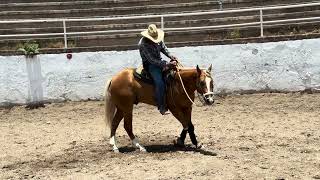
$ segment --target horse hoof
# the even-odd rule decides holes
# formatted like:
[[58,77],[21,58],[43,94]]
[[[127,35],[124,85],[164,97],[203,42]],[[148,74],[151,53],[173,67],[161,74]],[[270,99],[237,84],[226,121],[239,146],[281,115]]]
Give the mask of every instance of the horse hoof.
[[196,145],[196,149],[205,149],[205,146],[204,145],[199,143],[200,144]]
[[120,153],[119,149],[113,149],[113,152],[116,153]]
[[146,153],[148,151],[144,148],[140,148],[140,152]]

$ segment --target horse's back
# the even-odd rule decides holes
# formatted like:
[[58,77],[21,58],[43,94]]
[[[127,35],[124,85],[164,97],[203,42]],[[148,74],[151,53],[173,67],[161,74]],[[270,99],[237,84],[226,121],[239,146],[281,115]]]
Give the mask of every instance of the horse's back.
[[110,89],[112,93],[114,91],[119,91],[126,90],[132,87],[133,79],[133,68],[127,68],[122,70],[112,77]]
[[132,103],[136,103],[140,102],[149,104],[153,105],[155,104],[154,97],[154,90],[153,86],[140,80],[138,80],[134,77],[133,72],[134,74],[134,68],[127,68],[122,70],[118,73],[112,78],[111,88],[110,90],[113,95],[114,96],[118,96],[118,99],[125,102],[129,102],[129,100],[133,100],[134,102]]

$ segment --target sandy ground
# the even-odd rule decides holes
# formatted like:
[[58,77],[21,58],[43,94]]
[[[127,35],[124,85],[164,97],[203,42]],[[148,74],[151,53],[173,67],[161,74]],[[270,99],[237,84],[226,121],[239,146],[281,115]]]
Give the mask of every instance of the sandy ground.
[[[1,135],[0,158],[0,179],[145,179],[320,179],[320,94],[257,94],[253,95],[234,95],[218,99],[214,106],[194,107],[193,116],[193,121],[198,139],[205,145],[205,149],[196,152],[191,146],[185,149],[175,147],[172,142],[180,133],[182,127],[171,115],[161,116],[152,106],[140,105],[136,106],[134,114],[134,131],[149,152],[143,153],[133,149],[121,122],[117,134],[122,153],[118,154],[113,153],[106,140],[105,127],[103,120],[103,102],[73,102],[50,104],[44,108],[33,110],[27,110],[23,107],[15,107],[11,109],[0,109],[0,131]],[[188,137],[186,143],[191,143]]]

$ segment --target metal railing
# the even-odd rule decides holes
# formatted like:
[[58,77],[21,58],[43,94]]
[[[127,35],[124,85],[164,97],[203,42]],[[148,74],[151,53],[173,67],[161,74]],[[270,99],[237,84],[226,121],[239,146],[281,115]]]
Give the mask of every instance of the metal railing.
[[[76,32],[67,32],[67,22],[84,22],[95,21],[118,20],[143,19],[154,18],[160,18],[161,28],[168,31],[181,30],[195,30],[206,29],[219,28],[242,27],[256,25],[260,25],[261,30],[260,35],[262,38],[264,35],[264,25],[275,23],[281,23],[294,22],[316,20],[320,20],[320,17],[298,18],[294,19],[290,19],[267,21],[263,21],[263,11],[272,10],[286,9],[293,8],[301,8],[305,7],[320,6],[320,2],[318,3],[310,3],[293,5],[266,7],[239,9],[220,11],[200,12],[186,13],[170,14],[158,15],[136,16],[116,17],[94,18],[88,18],[52,19],[30,20],[10,20],[0,21],[0,24],[21,23],[27,23],[50,22],[61,22],[63,27],[63,32],[59,33],[53,33],[31,34],[20,34],[0,35],[0,37],[30,37],[53,36],[60,36],[60,35],[64,37],[64,45],[67,50],[68,46],[68,35],[87,35],[91,34],[112,33],[137,32],[144,30],[145,29],[137,29],[115,30],[98,31]],[[224,25],[210,26],[190,27],[176,28],[165,28],[165,18],[172,17],[190,16],[207,15],[221,14],[234,13],[251,12],[255,12],[255,11],[259,13],[260,19],[258,22],[243,23],[235,24]]]

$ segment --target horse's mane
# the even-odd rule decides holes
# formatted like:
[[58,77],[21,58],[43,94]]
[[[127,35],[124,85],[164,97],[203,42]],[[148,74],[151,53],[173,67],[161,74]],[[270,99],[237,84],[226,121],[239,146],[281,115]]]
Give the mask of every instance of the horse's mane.
[[179,67],[178,70],[178,72],[184,73],[193,72],[197,70],[193,67]]
[[[186,70],[196,70],[196,68],[194,67],[179,67],[179,70],[183,70],[181,71]],[[199,68],[202,70],[207,70],[204,68]]]
[[193,67],[179,67],[179,70],[195,70],[195,68]]
[[178,71],[181,75],[186,74],[192,73],[192,74],[196,72],[196,69],[192,67],[184,67],[180,68],[179,66]]
[[[196,69],[197,68],[191,67],[180,67],[178,68],[179,70],[178,71],[182,73],[186,72],[186,73],[190,72],[194,72],[192,73],[197,72]],[[206,69],[200,69],[203,71],[207,72]]]

